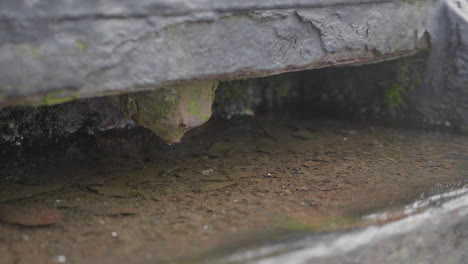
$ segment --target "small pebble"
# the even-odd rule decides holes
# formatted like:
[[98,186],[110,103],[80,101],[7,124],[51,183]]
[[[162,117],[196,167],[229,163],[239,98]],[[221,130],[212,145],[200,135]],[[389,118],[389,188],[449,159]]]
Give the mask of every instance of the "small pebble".
[[202,173],[205,175],[210,175],[213,171],[214,173],[214,170],[210,168],[210,169],[203,170]]
[[60,255],[57,257],[57,261],[60,263],[65,263],[66,261],[66,257],[64,255]]
[[118,233],[114,231],[112,231],[111,234],[112,237],[117,237],[118,235]]

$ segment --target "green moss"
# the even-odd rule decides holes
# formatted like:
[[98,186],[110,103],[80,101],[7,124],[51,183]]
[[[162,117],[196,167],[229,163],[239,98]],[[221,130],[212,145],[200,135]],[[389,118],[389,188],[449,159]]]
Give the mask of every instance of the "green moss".
[[64,103],[70,101],[71,101],[77,98],[77,95],[67,95],[68,92],[64,90],[59,90],[55,91],[49,92],[42,96],[40,100],[37,102],[32,104],[35,105],[52,105]]
[[280,227],[289,231],[290,232],[308,232],[315,231],[318,229],[317,228],[303,220],[295,217],[290,216],[286,218],[280,223]]
[[155,114],[161,118],[169,115],[174,107],[176,103],[176,100],[174,96],[169,94],[168,95],[169,91],[165,89],[161,89],[157,90],[166,93],[163,97],[163,103],[161,103],[158,107],[154,108],[153,109]]
[[397,60],[394,65],[395,69],[395,78],[384,83],[384,98],[385,104],[390,111],[391,112],[395,110],[396,108],[401,107],[404,101],[405,95],[416,90],[418,86],[420,86],[423,80],[421,75],[421,71],[417,69],[418,62],[412,57],[408,57]]
[[200,114],[199,116],[201,120],[205,120],[208,121],[210,119],[211,115],[204,113]]
[[39,55],[36,46],[33,45],[28,43],[24,43],[16,46],[16,50],[20,56],[25,56],[25,55],[34,59],[36,59]]
[[[158,90],[154,92],[160,92],[165,94],[162,98],[162,102],[158,102],[156,99],[153,103],[153,107],[150,108],[152,113],[156,116],[160,118],[163,118],[171,114],[172,109],[174,109],[176,102],[174,97],[166,93],[170,92],[169,91],[165,89],[158,89]],[[156,97],[153,96],[152,95],[150,99],[154,99]]]
[[407,2],[407,3],[415,6],[419,8],[420,8],[424,7],[427,3],[427,1],[423,0],[408,0],[404,1]]
[[386,87],[384,92],[385,100],[386,105],[391,109],[393,109],[401,105],[401,104],[403,100],[402,93],[402,88],[397,82],[393,82],[390,86]]
[[141,125],[151,130],[162,138],[167,142],[179,142],[184,133],[190,129],[200,125],[207,121],[211,115],[211,106],[213,102],[213,94],[218,82],[210,80],[211,81],[198,81],[188,82],[180,85],[167,88],[156,89],[152,91],[126,95],[121,97],[121,110],[126,117],[137,116],[137,122]]
[[200,102],[198,102],[198,98],[196,95],[189,97],[188,107],[188,111],[190,116],[194,117],[198,117],[200,114],[201,113]]
[[211,116],[206,109],[211,109],[211,105],[213,104],[214,92],[217,86],[217,82],[194,82],[190,83],[188,87],[183,86],[178,89],[186,89],[181,91],[181,100],[186,100],[188,114],[193,118],[197,119],[201,121],[207,121]]
[[29,56],[33,58],[37,58],[38,56],[38,52],[36,48],[37,47],[35,47],[31,45],[30,44],[28,51]]
[[75,40],[73,47],[75,47],[73,48],[81,52],[85,52],[87,49],[88,48],[86,42],[80,39],[79,39]]

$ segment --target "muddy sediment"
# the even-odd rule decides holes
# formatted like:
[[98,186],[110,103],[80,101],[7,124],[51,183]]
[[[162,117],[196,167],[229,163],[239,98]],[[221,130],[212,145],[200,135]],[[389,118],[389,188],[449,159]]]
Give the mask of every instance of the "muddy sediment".
[[[298,232],[321,232],[346,229],[376,223],[360,220],[363,215],[384,209],[397,207],[415,199],[461,186],[466,183],[468,142],[465,137],[441,133],[402,130],[339,121],[276,119],[244,117],[229,122],[213,121],[189,133],[180,145],[167,146],[149,132],[143,129],[105,134],[77,142],[67,149],[49,150],[49,154],[38,149],[24,165],[4,167],[0,173],[0,250],[0,262],[35,263],[61,262],[65,258],[67,263],[148,263],[186,261],[190,263],[204,255],[220,254],[239,244],[246,245],[265,238],[276,239]],[[2,218],[4,212],[15,212],[14,217]]]

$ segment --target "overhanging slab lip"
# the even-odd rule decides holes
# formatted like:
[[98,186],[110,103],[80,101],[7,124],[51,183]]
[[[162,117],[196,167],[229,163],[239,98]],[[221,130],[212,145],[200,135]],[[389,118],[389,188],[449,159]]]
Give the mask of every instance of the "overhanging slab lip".
[[[347,60],[343,60],[336,64],[330,63],[329,62],[321,65],[318,63],[296,66],[292,65],[277,70],[253,71],[250,69],[244,69],[224,75],[212,75],[200,76],[199,78],[166,82],[160,85],[160,87],[171,86],[186,82],[190,82],[196,80],[210,79],[225,80],[230,80],[248,78],[263,77],[281,74],[283,73],[332,67],[344,67],[359,66],[363,65],[383,62],[413,55],[428,50],[425,48],[420,48],[418,49],[410,50],[384,55],[386,56],[374,57],[371,55],[358,58],[352,58]],[[81,92],[79,88],[72,88],[69,90],[59,90],[9,98],[8,97],[3,101],[0,100],[0,108],[2,107],[28,105],[38,106],[41,105],[49,105],[58,103],[62,103],[76,99],[106,96],[118,95],[122,92],[110,91],[104,91],[98,94],[88,94]],[[51,93],[57,93],[58,96],[53,99],[58,100],[53,103],[44,103],[44,97]],[[141,87],[134,87],[134,90],[129,90],[125,92],[140,92],[155,89],[153,86],[145,86]]]
[[150,16],[175,16],[192,15],[195,13],[218,12],[239,12],[274,9],[307,8],[327,7],[343,5],[363,5],[393,2],[399,2],[399,0],[296,0],[286,2],[282,0],[268,0],[260,1],[240,0],[236,1],[214,0],[143,0],[134,2],[122,0],[116,1],[75,0],[69,1],[52,0],[43,5],[38,1],[20,1],[14,4],[8,1],[4,1],[0,2],[0,20],[37,19],[58,19],[60,21],[96,18],[97,19],[109,19],[144,18]]
[[[24,104],[52,104],[74,99],[146,90],[194,79],[228,79],[266,76],[286,72],[334,66],[366,64],[413,54],[427,47],[425,42],[421,47],[428,11],[433,5],[429,2],[418,3],[387,0],[311,0],[297,0],[286,3],[280,0],[231,2],[210,0],[172,1],[143,0],[133,4],[125,0],[120,0],[121,5],[109,10],[89,9],[95,1],[69,1],[67,5],[56,7],[53,1],[49,8],[29,6],[25,7],[27,0],[16,6],[10,2],[0,2],[0,27],[5,27],[7,33],[0,35],[0,107]],[[151,5],[164,7],[161,14],[152,12]],[[83,8],[71,8],[80,2]],[[178,12],[165,12],[164,8]],[[379,19],[387,19],[386,24]],[[37,19],[37,23],[30,22]]]

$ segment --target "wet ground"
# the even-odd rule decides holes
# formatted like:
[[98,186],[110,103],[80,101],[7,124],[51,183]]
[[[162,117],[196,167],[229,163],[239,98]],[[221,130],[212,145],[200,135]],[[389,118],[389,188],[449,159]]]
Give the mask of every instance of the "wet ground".
[[[378,127],[366,124],[331,121],[274,119],[245,117],[225,122],[213,121],[189,133],[180,145],[167,146],[154,136],[143,130],[113,132],[82,140],[67,148],[48,151],[37,150],[25,157],[25,163],[20,166],[11,161],[3,165],[0,175],[0,263],[189,263],[220,262],[233,263],[252,262],[250,250],[281,241],[303,241],[304,234],[333,234],[373,225],[380,226],[422,213],[427,208],[417,207],[405,212],[405,205],[440,193],[463,188],[468,178],[468,138],[462,135]],[[280,255],[289,247],[283,246],[275,254]],[[243,255],[236,259],[234,253]]]

